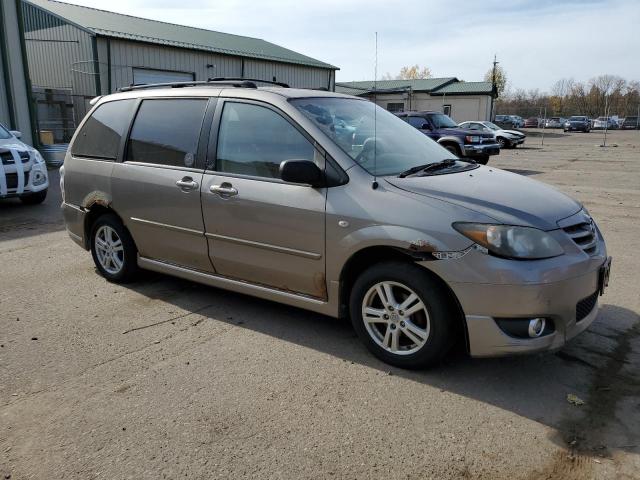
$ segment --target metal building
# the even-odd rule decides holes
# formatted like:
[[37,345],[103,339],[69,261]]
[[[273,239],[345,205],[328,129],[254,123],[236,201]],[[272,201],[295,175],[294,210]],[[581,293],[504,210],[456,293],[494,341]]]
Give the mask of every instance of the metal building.
[[266,79],[284,82],[294,87],[334,89],[336,67],[264,40],[172,24],[49,0],[23,0],[24,32],[29,69],[37,111],[37,119],[42,142],[67,142],[89,107],[88,101],[97,95],[113,92],[120,87],[151,82],[204,80],[222,76]]
[[454,77],[405,80],[381,80],[376,82],[370,81],[340,82],[336,84],[336,91],[368,98],[389,111],[422,111],[427,110],[440,111],[450,116],[457,122],[476,120],[491,120],[491,114],[492,100],[496,98],[491,82],[467,82],[461,81]]
[[24,60],[25,49],[20,30],[22,21],[20,5],[20,0],[1,0],[0,5],[0,123],[12,130],[19,130],[22,134],[22,140],[29,144],[33,143],[32,135],[33,131],[32,116],[30,110],[28,79],[26,64]]

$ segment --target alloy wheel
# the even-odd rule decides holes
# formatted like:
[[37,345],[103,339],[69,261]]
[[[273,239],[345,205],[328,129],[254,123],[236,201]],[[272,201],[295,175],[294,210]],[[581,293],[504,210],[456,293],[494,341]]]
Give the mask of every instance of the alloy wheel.
[[109,274],[116,275],[122,270],[124,263],[124,250],[122,241],[115,229],[107,225],[103,225],[97,229],[95,236],[95,247],[96,255],[101,267]]
[[367,332],[377,345],[389,352],[398,355],[407,355],[415,353],[423,347],[429,338],[430,330],[430,319],[426,306],[417,294],[407,286],[397,282],[384,281],[375,284],[367,292],[363,299],[362,306],[362,318]]

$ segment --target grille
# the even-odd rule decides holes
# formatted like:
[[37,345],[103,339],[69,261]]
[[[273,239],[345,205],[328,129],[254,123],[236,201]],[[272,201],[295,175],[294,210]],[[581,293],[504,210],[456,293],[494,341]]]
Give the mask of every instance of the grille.
[[581,249],[590,255],[595,253],[597,246],[596,230],[592,220],[589,222],[583,222],[562,228]]
[[[11,174],[6,174],[6,179],[7,189],[17,189],[18,185],[18,175],[15,173],[9,173]],[[29,179],[29,172],[25,172],[24,175],[24,186],[28,185]]]
[[[4,151],[0,153],[0,158],[3,165],[12,165],[15,163],[13,158],[12,151]],[[25,151],[19,151],[17,152],[21,159],[22,163],[26,163],[30,161],[30,156],[29,152]]]
[[576,305],[576,323],[582,320],[593,310],[597,303],[598,295],[597,291],[589,296],[579,301]]

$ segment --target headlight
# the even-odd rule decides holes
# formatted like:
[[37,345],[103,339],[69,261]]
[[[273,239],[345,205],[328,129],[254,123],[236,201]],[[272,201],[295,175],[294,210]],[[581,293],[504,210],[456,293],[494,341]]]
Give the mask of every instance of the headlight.
[[497,256],[509,258],[526,259],[542,259],[561,255],[565,252],[558,242],[549,234],[536,228],[515,226],[471,223],[453,223],[453,228]]
[[465,142],[468,143],[479,143],[480,141],[480,137],[478,136],[465,136]]
[[36,150],[34,150],[33,153],[35,163],[39,163],[42,164],[46,162],[44,160],[40,153]]

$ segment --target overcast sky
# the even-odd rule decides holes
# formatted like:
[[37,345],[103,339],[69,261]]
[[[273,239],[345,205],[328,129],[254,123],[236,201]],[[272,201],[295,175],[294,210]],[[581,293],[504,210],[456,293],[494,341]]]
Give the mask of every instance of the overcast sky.
[[262,38],[339,67],[337,81],[372,80],[374,73],[374,32],[378,32],[378,77],[388,72],[394,75],[405,65],[419,64],[430,68],[434,76],[454,76],[467,81],[479,81],[491,66],[494,53],[507,73],[511,87],[549,89],[555,80],[566,76],[583,81],[600,74],[615,74],[630,80],[640,80],[640,0],[488,0],[463,2],[406,0],[399,2],[384,0],[325,0],[321,1],[289,0],[267,1],[225,0],[66,0],[73,3],[149,18],[225,32]]

